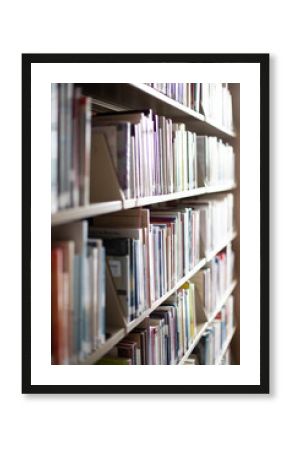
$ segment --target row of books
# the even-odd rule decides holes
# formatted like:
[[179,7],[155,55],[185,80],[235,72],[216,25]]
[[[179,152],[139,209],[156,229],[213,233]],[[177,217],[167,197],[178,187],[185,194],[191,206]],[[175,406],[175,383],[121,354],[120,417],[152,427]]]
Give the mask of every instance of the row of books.
[[[93,131],[92,135],[94,151],[98,152],[102,143],[100,136],[104,138],[106,143],[119,185],[126,199],[143,197],[183,191],[205,186],[218,186],[234,182],[234,154],[232,146],[225,144],[220,139],[203,136],[197,136],[195,132],[187,131],[184,123],[173,123],[171,119],[154,114],[152,109],[140,111],[129,111],[99,114],[93,117]],[[93,178],[96,164],[92,163],[92,169],[91,173]]]
[[200,211],[184,207],[176,208],[155,208],[151,210],[144,208],[137,210],[119,212],[111,215],[92,219],[90,229],[90,236],[101,239],[106,249],[107,258],[115,286],[121,302],[123,311],[126,321],[132,321],[147,309],[158,299],[176,285],[177,281],[190,272],[200,260]]
[[222,251],[212,258],[211,261],[194,276],[194,280],[196,287],[198,296],[203,307],[208,317],[213,312],[222,300],[233,280],[234,266],[234,254],[231,243],[229,243],[224,251]]
[[[221,194],[218,200],[208,200],[205,204],[197,201],[161,207],[132,209],[93,218],[89,221],[75,222],[53,228],[52,269],[53,273],[52,282],[53,358],[54,363],[66,364],[85,358],[105,340],[105,330],[106,289],[105,274],[108,269],[117,296],[124,319],[128,323],[137,318],[149,308],[161,297],[174,287],[181,278],[189,273],[198,263],[204,257],[222,241],[228,239],[233,223],[220,226],[220,234],[208,237],[203,228],[207,227],[210,234],[214,228],[212,220],[218,220],[222,223],[227,215],[227,203],[232,194]],[[209,264],[207,268],[199,273],[195,281],[198,294],[207,313],[212,311],[232,279],[233,263],[233,254],[229,245],[227,250],[217,255]],[[221,209],[217,215],[215,209]]]
[[207,257],[210,253],[223,243],[233,233],[234,227],[234,199],[233,194],[229,193],[226,194],[222,193],[221,194],[209,195],[207,197],[186,199],[179,201],[179,205],[184,207],[191,208],[195,211],[199,211],[200,223],[200,255]]
[[[192,344],[197,331],[197,321],[195,291],[195,284],[190,280],[158,308],[136,328],[130,333],[105,356],[95,364],[100,365],[173,365],[178,363]],[[216,316],[214,321],[208,326],[192,353],[185,362],[185,364],[213,365],[217,363],[223,349],[227,337],[234,326],[233,311],[233,298],[231,295],[221,310]],[[221,361],[222,364],[229,364],[229,356],[225,356]]]
[[233,131],[234,127],[233,122],[233,109],[232,96],[228,88],[227,83],[201,83],[201,99],[203,113],[207,119],[212,121],[216,124],[226,129],[226,130]]
[[209,186],[221,186],[225,184],[234,184],[235,180],[235,159],[233,147],[227,144],[225,144],[220,140],[215,137],[201,136],[197,136],[197,143],[198,167],[198,187]]
[[106,299],[105,272],[106,268],[105,255],[105,250],[101,240],[88,238],[88,223],[84,221],[71,224],[67,227],[57,227],[54,231],[51,254],[51,287],[52,339],[52,364],[76,364],[84,359],[96,349],[105,342],[105,317]]
[[212,365],[217,364],[227,338],[234,327],[234,300],[233,296],[230,296],[225,304],[212,323],[205,331],[203,335],[194,349],[193,353],[196,357],[199,365]]
[[200,97],[201,84],[199,83],[145,83],[150,86],[156,90],[164,94],[182,104],[198,112],[201,112]]
[[157,299],[174,287],[178,280],[189,273],[198,263],[201,257],[200,242],[200,211],[189,207],[182,207],[171,207],[155,208],[150,210],[150,244],[152,249],[151,254],[152,257],[150,261],[151,265],[153,298]]
[[[189,273],[198,263],[202,259],[223,242],[229,239],[229,235],[233,230],[232,194],[222,194],[215,200],[184,202],[178,206],[162,206],[123,211],[106,216],[97,217],[91,220],[90,236],[104,240],[113,279],[118,294],[121,300],[123,312],[127,322],[136,318],[152,305],[155,301],[172,289],[181,278]],[[215,279],[217,278],[216,273],[220,273],[220,279],[229,282],[230,276],[225,277],[223,267],[227,267],[229,271],[233,264],[228,256],[228,266],[221,255],[216,261],[212,269]],[[219,281],[223,293],[224,283]]]
[[89,97],[82,95],[81,89],[70,83],[51,83],[51,209],[52,213],[64,208],[75,207],[88,204],[90,200],[90,175],[91,131],[91,101]]
[[[113,172],[120,189],[120,195],[128,199],[185,191],[206,186],[220,186],[234,183],[234,167],[235,161],[233,147],[216,138],[205,136],[197,136],[195,132],[187,131],[184,123],[173,123],[171,119],[154,114],[152,110],[114,112],[92,115],[90,98],[82,95],[80,88],[69,84],[52,84],[51,131],[51,208],[52,212],[71,207],[76,207],[103,200],[102,196],[108,189],[108,182]],[[112,167],[112,171],[99,161],[104,144]],[[103,185],[97,184],[102,170]]]
[[153,365],[168,365],[177,364],[192,343],[196,332],[196,319],[195,288],[193,283],[187,282],[137,327],[130,333],[111,351],[103,358],[96,363],[100,365],[105,364]]
[[233,114],[232,97],[227,83],[146,83],[150,86],[182,104],[200,113],[204,114],[207,119],[211,119],[223,126],[228,130],[233,130]]

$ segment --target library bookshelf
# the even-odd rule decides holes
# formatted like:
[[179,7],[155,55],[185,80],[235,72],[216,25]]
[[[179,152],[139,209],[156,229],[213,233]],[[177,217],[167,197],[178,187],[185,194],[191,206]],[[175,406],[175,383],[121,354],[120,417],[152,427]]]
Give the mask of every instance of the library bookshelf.
[[151,108],[158,114],[167,116],[186,123],[190,128],[194,129],[201,134],[204,132],[223,138],[232,139],[236,137],[236,131],[228,130],[209,119],[206,119],[205,116],[182,104],[151,87],[145,84],[135,83],[130,83],[116,84],[108,83],[106,84],[83,84],[84,93],[93,97],[93,103],[97,106],[110,110],[121,111],[125,109],[138,109],[146,107]]
[[114,213],[154,205],[163,204],[170,205],[171,201],[176,205],[180,200],[193,198],[202,199],[224,193],[232,192],[234,199],[234,215],[235,231],[231,232],[226,238],[202,257],[188,273],[178,280],[175,285],[164,294],[152,302],[150,307],[143,311],[140,316],[129,322],[124,319],[118,305],[118,297],[114,288],[111,276],[106,272],[106,277],[112,299],[106,315],[112,315],[106,330],[107,335],[104,343],[77,364],[93,365],[109,352],[173,294],[202,269],[220,252],[232,242],[236,257],[234,278],[219,300],[217,305],[212,313],[208,314],[203,322],[197,324],[194,336],[186,351],[175,363],[183,365],[199,342],[204,333],[227,302],[228,298],[233,294],[235,298],[235,324],[228,333],[220,353],[215,361],[215,365],[221,364],[223,358],[229,347],[233,346],[233,359],[235,364],[239,364],[239,242],[239,126],[239,85],[235,84],[229,85],[233,101],[233,112],[235,131],[229,130],[212,120],[145,84],[128,83],[124,84],[84,84],[80,85],[84,94],[90,96],[93,107],[99,112],[135,110],[150,108],[158,114],[163,115],[175,121],[185,123],[188,130],[198,133],[219,138],[232,145],[235,152],[235,183],[207,186],[159,195],[144,196],[131,199],[127,199],[118,191],[118,187],[108,196],[106,195],[92,199],[90,204],[84,206],[72,207],[55,212],[51,216],[51,222],[52,230],[80,220],[102,216],[106,216]]

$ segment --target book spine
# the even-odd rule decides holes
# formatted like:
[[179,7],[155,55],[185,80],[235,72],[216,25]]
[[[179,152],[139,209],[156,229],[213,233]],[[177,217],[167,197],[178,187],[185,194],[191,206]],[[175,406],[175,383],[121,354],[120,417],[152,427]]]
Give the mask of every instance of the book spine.
[[52,333],[51,337],[52,347],[52,364],[61,364],[62,358],[61,326],[60,314],[61,310],[62,296],[63,293],[62,288],[63,258],[63,255],[61,249],[52,249],[51,256],[51,299]]
[[99,307],[99,344],[101,345],[105,342],[106,336],[106,250],[102,245],[100,248],[100,259],[101,263],[100,276],[100,284]]
[[51,86],[51,212],[54,213],[58,210],[58,87],[56,83],[52,83]]
[[59,209],[62,209],[66,207],[66,190],[65,192],[66,184],[65,182],[66,178],[65,156],[66,148],[66,141],[65,118],[65,84],[59,84],[58,87],[58,201]]
[[61,364],[65,364],[65,365],[69,364],[70,360],[70,356],[69,351],[70,347],[69,336],[69,321],[70,317],[69,304],[69,275],[67,272],[63,272],[63,299],[62,318],[62,322],[61,329],[63,345],[63,358]]
[[91,143],[91,101],[89,97],[82,96],[80,100],[80,204],[85,205],[89,203],[90,183],[90,165]]
[[76,87],[74,91],[73,104],[73,139],[72,162],[73,166],[72,171],[72,177],[73,181],[72,182],[73,186],[72,199],[72,203],[74,207],[78,207],[80,204],[80,107],[81,89]]
[[67,82],[66,87],[67,96],[66,103],[66,160],[67,182],[66,190],[67,192],[67,207],[73,206],[73,195],[74,183],[73,160],[73,84]]
[[75,364],[78,362],[80,354],[80,340],[81,342],[80,335],[80,256],[75,254],[74,257],[74,273],[73,280],[74,278],[73,291],[73,306],[74,310],[73,317],[73,361]]

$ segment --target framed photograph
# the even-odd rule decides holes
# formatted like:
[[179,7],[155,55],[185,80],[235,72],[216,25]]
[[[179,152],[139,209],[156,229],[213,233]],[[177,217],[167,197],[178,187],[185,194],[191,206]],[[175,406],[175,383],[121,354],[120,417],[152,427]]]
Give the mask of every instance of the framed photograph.
[[70,393],[122,394],[269,393],[269,54],[22,54],[22,393]]

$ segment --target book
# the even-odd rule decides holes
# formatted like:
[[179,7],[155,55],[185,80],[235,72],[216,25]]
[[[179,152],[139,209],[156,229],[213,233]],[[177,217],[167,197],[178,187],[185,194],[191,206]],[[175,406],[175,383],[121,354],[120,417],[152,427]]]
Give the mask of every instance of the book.
[[80,87],[76,87],[71,83],[52,83],[51,88],[51,202],[51,210],[53,214],[60,210],[71,207],[75,207],[88,204],[90,200],[89,197],[91,146],[91,102],[90,98],[82,95]]
[[134,319],[136,306],[135,280],[134,276],[135,270],[133,260],[133,256],[134,250],[133,245],[133,241],[128,238],[114,238],[110,239],[106,238],[104,241],[108,263],[110,268],[116,291],[120,299],[123,312],[125,318],[128,322]]
[[63,251],[59,248],[53,248],[51,255],[51,287],[52,293],[51,302],[52,324],[51,322],[52,338],[52,346],[51,350],[52,354],[52,364],[60,364],[64,362],[63,349],[63,329],[62,325],[63,303],[63,282],[62,278],[63,268]]
[[54,213],[58,210],[58,88],[57,84],[53,83],[51,85],[51,212]]
[[77,364],[83,361],[97,348],[105,342],[106,290],[105,273],[106,269],[105,260],[105,250],[101,240],[95,239],[88,239],[88,224],[84,221],[56,227],[53,231],[52,238],[52,352],[52,364]]

